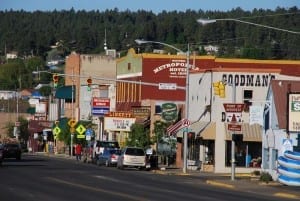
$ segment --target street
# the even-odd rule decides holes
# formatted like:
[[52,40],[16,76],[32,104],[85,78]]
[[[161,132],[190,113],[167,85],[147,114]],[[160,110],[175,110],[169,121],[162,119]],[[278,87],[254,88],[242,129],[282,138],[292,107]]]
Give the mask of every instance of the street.
[[204,179],[174,175],[166,175],[156,174],[150,171],[141,171],[133,169],[120,170],[113,167],[101,167],[68,159],[33,155],[24,155],[22,161],[17,161],[13,159],[8,159],[4,161],[3,165],[0,169],[1,182],[0,183],[0,201],[7,201],[5,200],[15,201],[19,200],[26,201],[54,201],[63,201],[67,200],[78,201],[110,200],[113,201],[120,200],[124,201],[143,200],[170,200],[174,201],[189,200],[268,200],[283,200],[284,199],[251,192],[241,192],[236,190],[213,186],[206,184]]

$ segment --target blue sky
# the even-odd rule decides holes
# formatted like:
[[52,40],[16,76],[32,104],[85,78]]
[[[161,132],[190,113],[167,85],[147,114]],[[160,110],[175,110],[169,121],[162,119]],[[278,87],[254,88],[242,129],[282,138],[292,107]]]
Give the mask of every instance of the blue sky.
[[87,10],[85,11],[96,10],[103,11],[107,9],[112,9],[117,8],[121,11],[127,10],[134,11],[140,10],[153,11],[154,13],[158,13],[164,10],[169,11],[177,10],[178,11],[184,11],[188,9],[194,10],[198,10],[200,9],[205,11],[210,10],[214,10],[227,11],[239,7],[245,10],[251,11],[255,8],[269,9],[273,10],[277,8],[277,7],[288,8],[295,6],[300,7],[300,0],[0,0],[0,10],[11,10],[9,9],[17,10],[34,11],[38,10],[42,11],[65,10],[70,10],[72,7],[76,10]]

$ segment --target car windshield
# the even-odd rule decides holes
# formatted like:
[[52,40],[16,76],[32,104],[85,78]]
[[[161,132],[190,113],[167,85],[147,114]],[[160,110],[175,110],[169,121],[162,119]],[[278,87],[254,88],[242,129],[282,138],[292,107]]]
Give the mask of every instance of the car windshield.
[[144,153],[143,149],[133,148],[127,148],[125,154],[129,155],[142,156],[144,155]]
[[13,149],[19,148],[19,145],[17,144],[6,144],[5,147],[10,148],[15,148]]
[[119,150],[110,150],[110,154],[114,154],[119,155],[121,154],[121,151]]

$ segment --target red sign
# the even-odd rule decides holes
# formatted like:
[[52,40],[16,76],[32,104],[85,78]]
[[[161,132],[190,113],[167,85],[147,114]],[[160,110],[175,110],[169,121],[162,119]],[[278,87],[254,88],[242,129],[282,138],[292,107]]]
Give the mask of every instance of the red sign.
[[228,130],[231,131],[241,131],[241,125],[235,124],[228,124]]
[[110,107],[110,99],[108,98],[102,98],[94,97],[93,100],[93,107]]
[[184,128],[188,127],[190,125],[190,121],[187,119],[182,119],[176,123],[175,124],[168,127],[167,130],[167,134],[168,132],[170,136],[171,135],[181,129]]
[[244,104],[227,103],[226,103],[223,104],[224,107],[226,112],[235,113],[242,113],[242,112],[244,108]]

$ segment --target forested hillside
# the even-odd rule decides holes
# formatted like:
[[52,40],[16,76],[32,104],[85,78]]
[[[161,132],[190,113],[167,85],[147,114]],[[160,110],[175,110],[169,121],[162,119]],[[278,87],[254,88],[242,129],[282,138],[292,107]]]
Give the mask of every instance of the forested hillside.
[[[133,41],[138,38],[140,39],[160,41],[170,44],[186,51],[187,43],[190,43],[193,50],[199,51],[199,53],[206,54],[199,47],[205,45],[216,45],[220,46],[220,50],[217,56],[224,57],[235,57],[265,59],[300,59],[300,34],[296,34],[264,28],[231,21],[219,22],[203,26],[197,23],[196,19],[203,18],[235,18],[251,22],[293,31],[300,32],[300,12],[298,7],[291,8],[278,8],[274,11],[270,10],[263,10],[243,11],[240,7],[227,12],[214,11],[188,10],[185,12],[162,12],[157,14],[147,11],[127,12],[120,12],[116,9],[103,12],[97,11],[76,11],[72,9],[67,11],[36,12],[14,11],[13,10],[0,12],[0,55],[4,55],[5,52],[12,51],[17,51],[20,56],[33,55],[41,56],[45,58],[47,52],[56,42],[60,41],[60,47],[66,56],[72,49],[80,53],[100,53],[104,51],[105,29],[108,48],[115,49],[122,54],[124,53],[131,47],[137,48],[139,46]],[[145,46],[139,48],[158,48],[152,45],[151,47]]]

